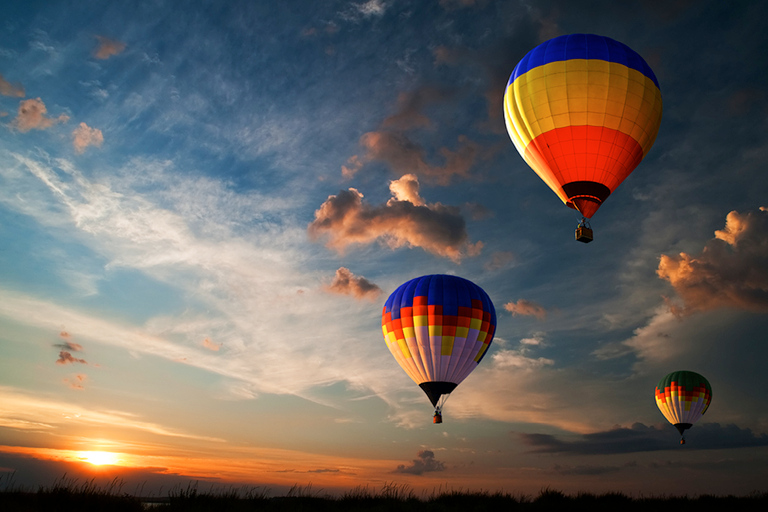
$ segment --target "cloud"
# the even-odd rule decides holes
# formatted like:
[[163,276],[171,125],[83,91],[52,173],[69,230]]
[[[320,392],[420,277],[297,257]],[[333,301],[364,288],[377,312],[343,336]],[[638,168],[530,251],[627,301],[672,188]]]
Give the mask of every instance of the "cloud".
[[348,269],[344,267],[340,267],[336,272],[333,280],[331,284],[325,287],[325,290],[334,293],[344,295],[349,295],[359,299],[364,298],[374,301],[380,295],[382,291],[380,287],[361,276],[357,276]]
[[83,374],[77,374],[70,378],[66,378],[62,381],[67,384],[71,388],[77,390],[84,390],[84,384],[87,379],[87,375]]
[[386,12],[387,4],[384,0],[369,0],[366,2],[352,5],[352,9],[364,18],[374,17],[381,17]]
[[458,136],[458,145],[455,151],[444,146],[437,151],[444,160],[444,165],[433,165],[427,162],[425,149],[402,132],[382,130],[365,133],[360,139],[360,143],[366,151],[362,160],[366,161],[379,160],[384,162],[396,173],[413,173],[442,185],[448,185],[454,176],[467,177],[478,153],[478,145],[463,135]]
[[54,344],[54,347],[61,348],[65,350],[77,352],[82,351],[83,347],[79,344],[67,341],[66,342],[57,344]]
[[46,116],[47,112],[47,108],[39,97],[35,99],[29,99],[21,101],[18,111],[17,116],[12,123],[12,126],[22,132],[27,132],[33,129],[43,130],[49,128],[57,123],[62,123],[69,120],[69,116],[62,114],[57,118],[51,118]]
[[430,120],[423,112],[426,107],[433,103],[447,102],[455,96],[455,91],[445,88],[430,86],[422,86],[412,91],[400,93],[397,101],[398,107],[398,111],[393,115],[384,119],[381,126],[385,128],[406,130],[410,129],[419,128],[430,127],[432,124]]
[[435,459],[434,451],[429,450],[423,450],[418,452],[418,459],[414,459],[410,465],[398,465],[398,466],[394,473],[401,473],[417,475],[421,475],[426,472],[432,472],[443,471],[446,469],[444,463]]
[[[552,435],[531,433],[517,433],[523,443],[530,447],[532,453],[566,453],[596,455],[643,452],[676,449],[678,445],[679,434],[671,427],[658,428],[635,422],[630,428],[620,427],[605,431],[579,435],[575,441],[564,441]],[[750,428],[743,429],[733,425],[722,426],[717,423],[696,424],[686,435],[689,449],[721,449],[768,446],[768,434],[754,434]]]
[[99,43],[93,54],[95,58],[104,60],[112,56],[120,54],[125,48],[126,44],[122,42],[97,35],[96,38],[98,39]]
[[682,252],[677,256],[662,255],[657,270],[659,277],[670,282],[683,303],[682,307],[670,304],[671,310],[678,315],[724,307],[732,307],[758,312],[768,312],[768,216],[768,212],[762,208],[758,211],[752,211],[742,214],[733,210],[727,215],[725,229],[715,231],[715,238],[710,240],[698,256]]
[[73,144],[76,151],[79,154],[83,153],[87,147],[92,146],[100,147],[103,142],[103,135],[101,130],[99,129],[89,127],[86,123],[81,122],[77,128],[72,132],[73,138]]
[[59,358],[56,360],[56,364],[62,365],[75,363],[88,364],[86,360],[73,357],[71,353],[65,350],[61,350],[59,354]]
[[430,104],[447,102],[455,97],[455,90],[432,86],[422,86],[398,96],[396,113],[384,119],[378,130],[367,132],[360,137],[359,144],[364,150],[363,155],[353,155],[342,168],[342,175],[347,179],[353,177],[367,163],[373,161],[382,161],[394,172],[400,174],[413,174],[441,185],[448,185],[455,176],[467,177],[479,153],[480,146],[463,135],[458,135],[456,148],[440,147],[437,151],[443,165],[430,163],[427,152],[423,146],[412,139],[406,132],[410,130],[428,128],[432,127],[432,120],[423,112]]
[[1,73],[0,75],[0,94],[5,96],[18,97],[25,97],[25,92],[23,87],[20,83],[12,84],[5,79]]
[[516,302],[509,302],[504,304],[504,308],[515,316],[519,315],[526,316],[534,316],[540,320],[542,320],[546,318],[547,313],[544,307],[534,302],[524,299],[520,299]]
[[222,345],[221,343],[217,344],[213,342],[208,338],[207,337],[203,340],[202,344],[204,347],[212,351],[219,351]]
[[407,201],[416,206],[425,206],[425,201],[419,194],[420,187],[419,185],[418,178],[412,174],[406,174],[399,179],[391,181],[389,185],[390,190],[393,196],[396,201]]
[[79,352],[83,350],[83,347],[79,344],[71,341],[71,334],[65,331],[60,331],[59,337],[65,340],[63,343],[58,343],[53,345],[54,347],[62,349],[68,351]]
[[469,250],[465,222],[458,208],[443,205],[439,203],[417,205],[409,200],[400,200],[397,196],[424,202],[418,195],[417,184],[409,177],[405,180],[396,180],[389,185],[394,197],[384,205],[372,206],[363,202],[363,194],[353,187],[329,197],[315,213],[315,220],[307,226],[310,237],[315,240],[322,236],[328,237],[327,247],[342,253],[348,246],[355,244],[368,244],[378,240],[393,249],[405,246],[420,247],[433,254],[459,261]]

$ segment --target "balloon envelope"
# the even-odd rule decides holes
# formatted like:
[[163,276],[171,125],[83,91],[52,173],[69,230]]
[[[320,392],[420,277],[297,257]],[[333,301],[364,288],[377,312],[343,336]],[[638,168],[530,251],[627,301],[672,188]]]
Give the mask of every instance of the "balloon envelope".
[[580,211],[584,217],[590,218],[604,201],[635,168],[651,148],[659,129],[662,112],[662,100],[658,82],[652,70],[640,56],[626,45],[606,37],[589,34],[572,34],[554,38],[534,48],[515,67],[508,82],[504,98],[505,121],[510,137],[523,158],[564,203]]
[[382,316],[382,330],[387,346],[396,360],[405,371],[424,391],[435,407],[443,394],[447,395],[474,370],[486,353],[492,341],[496,325],[496,316],[494,306],[485,291],[470,281],[459,277],[447,275],[428,275],[410,280],[399,287],[391,294],[384,306]]
[[684,429],[691,427],[707,410],[711,402],[712,392],[709,382],[700,374],[690,371],[675,371],[666,376],[656,385],[655,396],[657,405],[666,419],[676,427],[682,435]]

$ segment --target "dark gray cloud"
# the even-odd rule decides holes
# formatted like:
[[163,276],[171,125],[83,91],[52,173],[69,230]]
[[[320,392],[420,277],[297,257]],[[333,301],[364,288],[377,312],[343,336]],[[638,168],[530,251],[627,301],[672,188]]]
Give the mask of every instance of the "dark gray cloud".
[[417,475],[421,475],[426,472],[432,472],[443,471],[446,469],[444,463],[435,459],[434,452],[430,450],[423,450],[418,453],[418,459],[414,459],[410,465],[398,465],[397,469],[393,472],[398,473],[403,473]]
[[[521,440],[531,448],[532,453],[609,454],[643,452],[676,449],[678,445],[678,432],[672,427],[659,429],[653,426],[647,426],[641,423],[635,423],[629,428],[618,428],[607,431],[581,435],[574,441],[564,441],[552,435],[531,433],[517,433]],[[721,426],[717,423],[705,423],[694,427],[686,432],[687,444],[685,449],[719,449],[768,446],[768,434],[754,434],[751,429],[742,429],[734,425]]]

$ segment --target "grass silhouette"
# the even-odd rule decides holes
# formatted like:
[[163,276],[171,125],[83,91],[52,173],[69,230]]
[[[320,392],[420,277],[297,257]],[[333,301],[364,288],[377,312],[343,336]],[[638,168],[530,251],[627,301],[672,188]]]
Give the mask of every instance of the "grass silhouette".
[[681,496],[631,497],[621,493],[594,494],[585,492],[570,495],[548,488],[540,490],[538,496],[518,495],[502,492],[450,490],[437,489],[419,496],[406,484],[389,483],[378,489],[358,486],[338,496],[333,496],[308,486],[295,485],[283,496],[271,496],[268,489],[256,488],[201,491],[197,484],[174,488],[164,497],[141,497],[122,492],[122,481],[116,479],[104,487],[97,487],[92,480],[80,483],[75,479],[67,479],[66,475],[51,486],[32,491],[6,484],[0,492],[0,510],[5,512],[64,511],[85,512],[131,512],[135,511],[226,512],[254,511],[273,512],[307,512],[311,511],[372,512],[402,511],[407,512],[506,512],[587,510],[593,512],[673,511],[680,512],[710,510],[768,511],[768,493],[754,493],[743,497],[703,495],[694,497]]

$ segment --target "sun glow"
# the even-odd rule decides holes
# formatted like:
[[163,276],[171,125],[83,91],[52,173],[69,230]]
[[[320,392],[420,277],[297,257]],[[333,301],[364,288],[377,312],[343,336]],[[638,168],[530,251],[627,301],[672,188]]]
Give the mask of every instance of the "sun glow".
[[116,453],[98,451],[87,451],[78,453],[79,459],[90,464],[99,466],[102,465],[115,465],[119,463],[119,459]]

